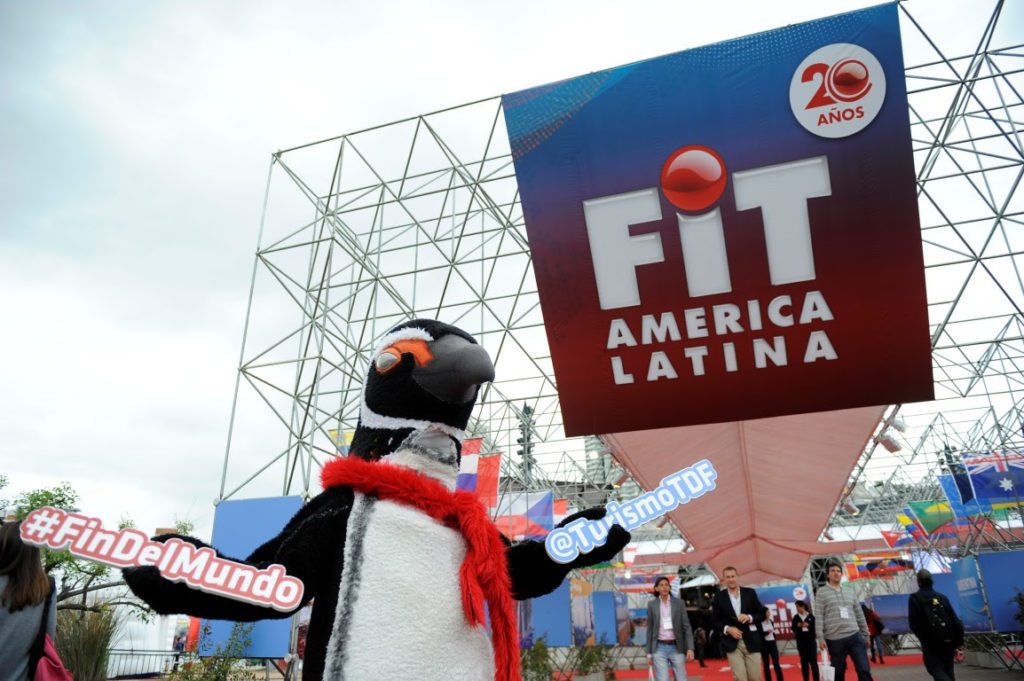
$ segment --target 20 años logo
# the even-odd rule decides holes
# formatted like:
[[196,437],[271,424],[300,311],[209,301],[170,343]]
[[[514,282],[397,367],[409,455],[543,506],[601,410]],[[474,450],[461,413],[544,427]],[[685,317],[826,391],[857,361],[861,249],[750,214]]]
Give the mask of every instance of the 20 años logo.
[[796,69],[791,80],[789,94],[791,109],[797,121],[807,130],[817,136],[836,139],[853,135],[868,126],[878,114],[884,101],[886,84],[882,66],[873,54],[861,47],[847,43],[836,43],[819,48],[806,57]]

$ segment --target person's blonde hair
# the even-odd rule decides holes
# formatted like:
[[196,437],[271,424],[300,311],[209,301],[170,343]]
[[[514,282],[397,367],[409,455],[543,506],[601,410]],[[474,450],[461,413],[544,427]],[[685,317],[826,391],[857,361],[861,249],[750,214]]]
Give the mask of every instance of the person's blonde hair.
[[0,603],[12,613],[17,612],[27,606],[33,606],[41,603],[49,596],[50,586],[49,578],[42,567],[39,548],[24,543],[20,536],[20,521],[7,523],[0,526],[0,575],[8,576],[8,582],[0,596]]

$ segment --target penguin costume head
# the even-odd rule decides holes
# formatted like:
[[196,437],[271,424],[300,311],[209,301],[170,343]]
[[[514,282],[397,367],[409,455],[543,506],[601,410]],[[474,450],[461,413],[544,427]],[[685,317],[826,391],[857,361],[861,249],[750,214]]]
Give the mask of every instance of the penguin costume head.
[[364,388],[358,425],[349,450],[363,459],[374,461],[393,452],[413,432],[429,428],[446,434],[455,442],[456,452],[460,453],[464,432],[482,384],[494,379],[494,367],[487,353],[470,334],[456,327],[435,320],[417,319],[397,325],[380,340],[373,353]]

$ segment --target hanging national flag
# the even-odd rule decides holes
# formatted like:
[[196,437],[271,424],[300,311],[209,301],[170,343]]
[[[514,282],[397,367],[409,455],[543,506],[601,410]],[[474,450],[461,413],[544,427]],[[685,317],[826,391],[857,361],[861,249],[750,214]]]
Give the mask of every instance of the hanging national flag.
[[946,491],[946,487],[944,485],[944,492],[951,502],[963,504],[969,504],[975,500],[975,496],[968,469],[966,465],[962,463],[955,463],[955,459],[950,458],[949,465],[949,473],[948,477],[951,484],[950,491]]
[[461,454],[464,456],[468,454],[473,454],[477,455],[481,453],[482,449],[483,438],[471,438],[463,440]]
[[543,539],[553,528],[554,501],[552,491],[545,492],[527,492],[507,494],[499,500],[494,521],[499,530],[511,540],[532,539]]
[[905,560],[899,552],[884,552],[873,555],[863,556],[855,555],[852,562],[846,564],[847,575],[850,580],[865,579],[875,579],[884,578],[902,571],[913,569],[912,561]]
[[1010,508],[1024,503],[1024,466],[1018,467],[1011,464],[1007,471],[989,470],[971,473],[972,482],[977,498],[985,501],[994,509]]
[[354,431],[328,430],[329,437],[335,446],[339,454],[343,456],[347,456],[350,450],[350,446],[354,436]]
[[964,463],[970,475],[976,498],[985,501],[994,509],[1003,509],[1018,506],[1024,499],[1024,453],[1014,450],[990,452],[980,456],[964,454]]
[[456,484],[456,489],[475,492],[482,502],[487,508],[492,509],[497,506],[499,473],[500,467],[501,453],[483,456],[478,453],[466,454],[464,451]]
[[615,572],[613,580],[616,591],[627,593],[642,593],[649,596],[652,592],[654,583],[662,574],[663,567],[635,567]]
[[[994,524],[987,518],[976,517],[974,518],[956,518],[942,526],[941,531],[955,532],[959,535],[964,534],[972,530],[985,531],[991,531],[995,529]],[[1001,514],[1005,516],[1005,510],[994,511],[993,514]]]
[[967,478],[967,486],[969,493],[965,494],[958,476],[950,475],[938,475],[937,477],[942,490],[950,504],[951,510],[956,517],[964,518],[987,513],[991,511],[991,506],[986,502],[975,497],[973,488],[970,484],[970,475],[965,473],[963,477]]
[[913,512],[909,509],[905,508],[902,513],[898,513],[896,517],[899,523],[909,535],[915,540],[922,540],[926,538],[926,534],[923,528],[919,525],[914,517]]
[[480,456],[472,454],[463,454],[461,458],[459,470],[456,481],[456,489],[464,491],[476,492],[478,481],[478,469]]
[[908,501],[907,505],[920,525],[928,535],[934,536],[937,530],[954,519],[948,500],[930,500],[928,501]]
[[890,548],[895,548],[913,543],[914,539],[904,530],[896,531],[882,530],[881,533],[884,540]]
[[569,515],[568,502],[566,499],[555,499],[553,502],[553,526],[557,525]]
[[966,453],[962,456],[964,462],[970,474],[985,472],[1008,472],[1012,467],[1024,468],[1024,452],[1009,450],[1008,451],[990,452],[982,455]]

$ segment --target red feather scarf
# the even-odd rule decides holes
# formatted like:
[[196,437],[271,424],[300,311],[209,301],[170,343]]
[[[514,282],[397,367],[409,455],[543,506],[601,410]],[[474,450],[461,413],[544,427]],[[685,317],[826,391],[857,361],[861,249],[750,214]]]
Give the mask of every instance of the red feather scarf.
[[464,491],[449,491],[438,481],[402,466],[366,461],[357,457],[334,459],[323,467],[321,478],[324,487],[347,486],[362,493],[416,508],[437,521],[460,532],[466,541],[467,552],[460,570],[462,604],[467,621],[473,626],[485,624],[484,603],[486,599],[492,624],[491,636],[494,655],[496,681],[520,681],[520,660],[518,648],[518,632],[506,559],[506,546],[483,506],[474,494]]

